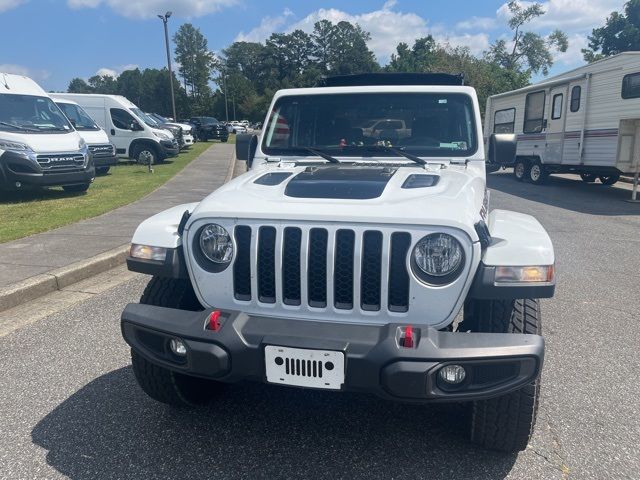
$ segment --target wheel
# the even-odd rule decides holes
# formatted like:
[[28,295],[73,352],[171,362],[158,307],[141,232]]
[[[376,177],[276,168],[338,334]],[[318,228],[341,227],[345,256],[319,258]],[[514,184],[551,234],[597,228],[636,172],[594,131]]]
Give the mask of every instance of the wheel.
[[521,159],[517,159],[514,165],[514,176],[517,181],[523,181],[528,174],[529,166],[529,162],[525,160]]
[[613,185],[619,181],[620,175],[618,174],[614,174],[610,175],[602,175],[598,177],[603,185],[608,186],[609,186]]
[[[220,383],[179,373],[173,371],[154,364],[132,349],[131,354],[133,371],[139,385],[146,394],[157,401],[176,407],[192,407],[207,403],[220,388]],[[145,289],[139,303],[150,305],[194,311],[203,310],[188,279],[174,279],[158,277],[153,277]]]
[[222,137],[221,142],[225,143],[228,142],[228,136],[227,138],[223,138]]
[[138,164],[145,165],[153,165],[159,162],[159,156],[155,148],[151,146],[144,144],[146,145],[137,146],[133,154],[133,158],[135,159]]
[[583,181],[587,183],[591,183],[595,182],[596,178],[597,178],[596,175],[587,173],[581,173],[580,176]]
[[[488,449],[510,452],[522,451],[526,448],[534,429],[539,404],[540,376],[536,380],[514,392],[491,399],[476,401],[471,404],[470,427],[470,437],[472,442]],[[473,301],[465,306],[465,318],[461,326],[463,331],[468,330],[493,333],[521,333],[541,335],[542,329],[539,303],[537,299]]]
[[111,167],[107,166],[105,167],[96,167],[96,175],[105,175],[109,172],[110,168]]
[[90,186],[92,184],[88,183],[82,183],[84,184],[65,185],[62,187],[64,191],[72,193],[79,193],[86,192]]
[[531,164],[531,165],[528,171],[528,178],[527,178],[530,183],[539,185],[545,183],[549,175],[545,168],[538,159]]

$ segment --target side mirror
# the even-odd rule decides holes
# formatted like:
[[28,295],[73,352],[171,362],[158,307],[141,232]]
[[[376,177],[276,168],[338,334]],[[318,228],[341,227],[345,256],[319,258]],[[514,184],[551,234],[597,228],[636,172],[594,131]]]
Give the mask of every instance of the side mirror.
[[250,167],[253,161],[254,156],[257,149],[257,145],[258,137],[252,134],[238,134],[236,137],[236,159],[242,161],[246,161],[248,166]]
[[513,165],[515,161],[517,145],[517,136],[514,134],[494,134],[496,133],[490,135],[489,140],[487,160],[489,164],[500,165]]
[[75,120],[73,119],[69,119],[69,121],[74,128],[77,128],[77,124]]

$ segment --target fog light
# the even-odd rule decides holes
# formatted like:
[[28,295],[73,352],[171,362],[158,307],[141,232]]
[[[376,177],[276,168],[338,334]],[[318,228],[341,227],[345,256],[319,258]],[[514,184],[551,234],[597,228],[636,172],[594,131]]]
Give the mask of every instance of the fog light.
[[463,382],[466,376],[466,372],[464,368],[460,365],[449,365],[442,367],[439,371],[439,375],[442,380],[447,383],[452,385],[459,384]]
[[172,352],[176,355],[181,356],[185,356],[187,352],[187,350],[186,346],[182,340],[173,338],[175,339],[170,339],[170,348]]

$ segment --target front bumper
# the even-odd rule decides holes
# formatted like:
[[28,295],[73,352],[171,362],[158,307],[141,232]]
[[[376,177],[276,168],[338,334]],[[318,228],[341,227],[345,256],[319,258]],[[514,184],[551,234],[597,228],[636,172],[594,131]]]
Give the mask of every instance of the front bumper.
[[219,129],[216,128],[212,129],[204,129],[203,133],[204,135],[203,136],[209,139],[216,139],[220,140],[224,139],[228,139],[229,135],[229,132],[225,129]]
[[180,150],[180,146],[176,140],[162,140],[158,143],[160,143],[162,150],[162,154],[163,158],[175,157],[179,154]]
[[[178,372],[225,382],[236,382],[242,380],[265,381],[265,346],[270,345],[295,348],[343,351],[345,358],[345,379],[342,389],[372,393],[385,398],[414,402],[464,401],[488,398],[511,392],[534,380],[541,371],[544,354],[544,339],[538,335],[442,332],[428,327],[414,327],[416,341],[413,349],[402,347],[399,341],[404,324],[366,325],[306,321],[268,317],[250,316],[241,312],[223,311],[220,319],[221,329],[214,331],[205,328],[210,311],[192,312],[140,304],[128,304],[122,315],[121,326],[123,337],[132,348],[153,363]],[[438,377],[439,368],[448,364],[462,364],[468,373],[464,382],[456,388],[445,385]],[[169,349],[169,340],[176,337],[182,339],[189,349],[185,358],[176,357]]]
[[59,171],[46,171],[41,168],[38,163],[25,154],[9,151],[5,151],[0,157],[0,187],[8,189],[17,188],[18,184],[25,186],[46,187],[91,183],[95,177],[95,169],[93,161],[89,160],[86,167],[82,168],[72,168]]
[[112,156],[95,156],[94,154],[93,158],[93,162],[95,167],[115,166],[118,162],[118,157],[114,155]]

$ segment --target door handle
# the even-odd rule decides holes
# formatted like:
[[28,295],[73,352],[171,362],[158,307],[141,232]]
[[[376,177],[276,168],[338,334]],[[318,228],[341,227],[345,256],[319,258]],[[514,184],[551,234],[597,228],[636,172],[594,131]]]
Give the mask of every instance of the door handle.
[[111,129],[110,131],[111,135],[115,136],[115,129]]

